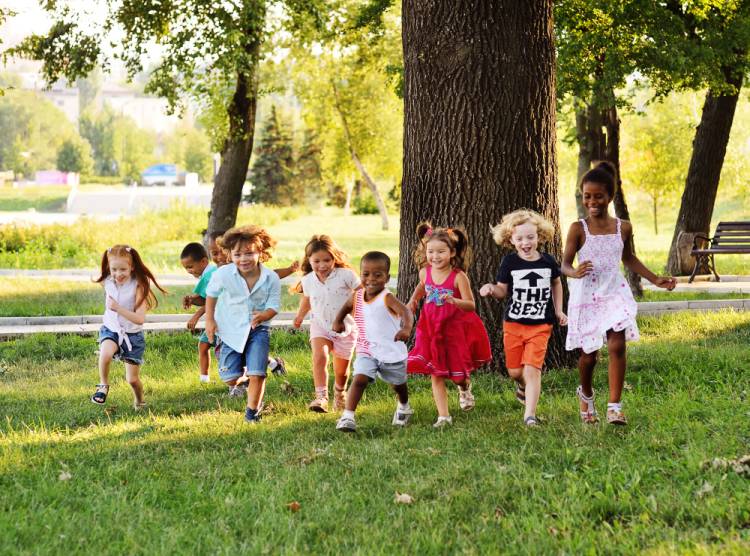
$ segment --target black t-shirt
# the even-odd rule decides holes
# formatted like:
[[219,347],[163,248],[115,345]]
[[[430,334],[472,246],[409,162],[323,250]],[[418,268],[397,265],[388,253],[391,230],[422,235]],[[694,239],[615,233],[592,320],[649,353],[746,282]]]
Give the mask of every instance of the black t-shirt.
[[531,325],[542,324],[554,324],[556,320],[552,295],[552,281],[560,276],[560,270],[555,260],[550,254],[540,253],[541,257],[535,261],[527,261],[523,259],[516,253],[512,253],[502,259],[496,278],[496,282],[509,285],[506,300],[505,321]]

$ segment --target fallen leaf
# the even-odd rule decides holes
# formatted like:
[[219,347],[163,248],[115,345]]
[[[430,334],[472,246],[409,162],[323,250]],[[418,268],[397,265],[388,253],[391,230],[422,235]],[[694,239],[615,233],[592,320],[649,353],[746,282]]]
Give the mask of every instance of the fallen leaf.
[[701,498],[710,493],[714,490],[714,487],[710,483],[706,481],[698,491],[696,491],[696,496],[700,498]]
[[292,512],[295,513],[299,511],[301,507],[301,504],[297,501],[296,500],[287,504],[287,508]]
[[554,536],[558,536],[559,534],[559,530],[554,527],[549,527],[548,529],[549,533],[553,535]]
[[285,393],[285,394],[290,395],[294,393],[295,389],[292,384],[288,381],[285,380],[281,386],[280,385],[280,390]]
[[66,470],[62,470],[57,478],[61,481],[66,481],[71,479],[72,477],[71,473]]
[[395,503],[406,504],[411,504],[414,502],[414,498],[410,495],[406,493],[402,493],[396,492],[394,500]]
[[495,517],[498,521],[504,517],[505,513],[504,511],[501,507],[497,506],[498,507],[495,507],[494,513]]

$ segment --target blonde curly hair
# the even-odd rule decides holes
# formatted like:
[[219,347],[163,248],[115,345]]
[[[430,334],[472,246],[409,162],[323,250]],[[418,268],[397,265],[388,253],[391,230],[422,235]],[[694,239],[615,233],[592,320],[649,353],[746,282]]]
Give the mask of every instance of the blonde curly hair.
[[537,231],[540,243],[549,243],[554,237],[554,225],[540,214],[532,210],[526,209],[520,209],[505,215],[499,224],[491,228],[494,241],[501,246],[513,248],[511,240],[514,228],[519,225],[527,223],[532,223],[537,227]]

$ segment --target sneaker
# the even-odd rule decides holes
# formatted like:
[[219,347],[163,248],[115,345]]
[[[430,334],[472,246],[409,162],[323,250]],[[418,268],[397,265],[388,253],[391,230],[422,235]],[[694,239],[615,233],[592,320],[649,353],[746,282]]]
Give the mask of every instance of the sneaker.
[[287,376],[287,371],[284,359],[280,357],[275,357],[273,358],[277,365],[272,371],[273,374],[277,376]]
[[414,412],[413,408],[409,407],[406,409],[401,409],[397,407],[396,411],[394,413],[392,421],[392,425],[402,427],[406,426],[409,422]]
[[433,425],[434,428],[439,429],[452,425],[452,417],[450,416],[439,416],[437,420]]
[[229,398],[240,398],[246,396],[247,389],[247,385],[238,385],[230,387],[228,394]]
[[470,388],[470,387],[463,390],[459,389],[459,404],[460,408],[464,411],[468,411],[472,410],[475,406],[475,400]]
[[308,410],[319,413],[328,413],[328,398],[322,395],[318,395],[308,406]]
[[249,424],[260,424],[261,418],[260,411],[251,409],[246,407],[245,418],[245,422]]
[[134,403],[133,407],[136,412],[141,411],[143,411],[147,409],[147,404],[144,400],[143,402],[134,402]]
[[611,409],[607,409],[607,422],[610,424],[622,426],[627,424],[627,419],[623,412]]
[[343,416],[336,422],[336,430],[344,432],[356,432],[356,423],[354,418],[344,417]]
[[209,375],[199,374],[199,381],[202,383],[209,383],[210,381],[210,377]]
[[343,411],[346,407],[346,392],[343,390],[339,390],[336,388],[334,388],[334,400],[333,407],[334,411]]

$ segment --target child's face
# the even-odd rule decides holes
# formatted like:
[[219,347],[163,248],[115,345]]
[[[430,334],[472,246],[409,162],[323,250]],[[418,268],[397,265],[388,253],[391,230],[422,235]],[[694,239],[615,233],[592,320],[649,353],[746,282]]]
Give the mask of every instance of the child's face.
[[452,257],[455,255],[455,250],[443,241],[437,239],[426,242],[426,258],[428,263],[434,268],[439,269],[443,269],[450,266]]
[[110,273],[114,280],[119,284],[124,284],[131,277],[133,270],[132,262],[129,257],[112,256],[108,256],[108,260]]
[[511,242],[522,259],[531,260],[536,260],[538,257],[538,235],[537,226],[530,222],[525,222],[514,227],[511,237]]
[[216,239],[211,239],[209,242],[209,252],[211,259],[217,266],[221,266],[227,264],[227,259],[226,252],[218,246]]
[[245,242],[240,242],[233,247],[231,251],[231,260],[237,267],[241,275],[244,275],[254,272],[258,266],[260,254],[255,245]]
[[190,256],[181,259],[181,264],[189,274],[196,278],[200,278],[208,264],[208,259],[205,257],[197,261]]
[[313,253],[308,260],[313,271],[319,276],[324,277],[328,276],[334,267],[334,257],[327,251],[321,250]]
[[370,299],[379,294],[386,286],[390,278],[385,262],[380,260],[375,260],[371,261],[363,260],[360,267],[361,281],[368,299]]
[[609,203],[613,200],[609,194],[605,185],[593,182],[585,182],[582,187],[582,198],[584,207],[587,209],[589,216],[596,217],[606,215]]

